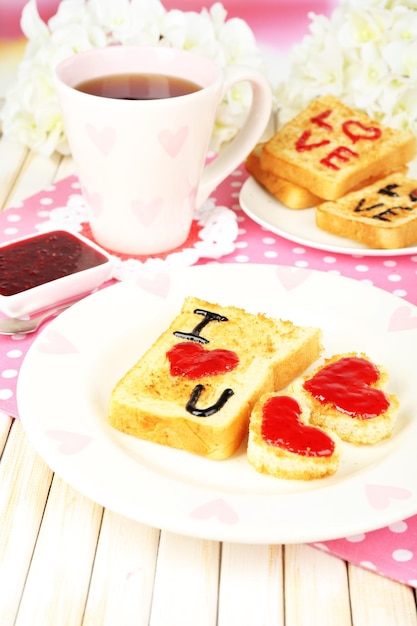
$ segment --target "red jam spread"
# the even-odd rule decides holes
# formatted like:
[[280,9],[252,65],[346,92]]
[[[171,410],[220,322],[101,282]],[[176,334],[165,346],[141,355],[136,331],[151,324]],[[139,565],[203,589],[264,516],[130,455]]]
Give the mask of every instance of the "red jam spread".
[[300,419],[301,409],[297,401],[289,396],[273,396],[266,401],[263,407],[262,437],[268,444],[305,457],[329,457],[333,454],[335,446],[334,442],[325,432],[310,425],[303,424]]
[[210,350],[197,343],[186,342],[182,342],[173,346],[167,353],[170,364],[170,373],[174,376],[181,376],[193,380],[208,376],[213,376],[226,373],[236,368],[239,362],[239,358],[233,351],[222,349],[214,349]]
[[0,296],[10,296],[22,292],[40,285],[102,264],[107,262],[107,257],[69,233],[62,231],[55,231],[38,235],[26,240],[12,243],[0,248]]
[[311,136],[311,131],[304,131],[297,141],[296,144],[296,148],[297,152],[310,151],[325,145],[329,144],[331,142],[328,140],[323,140],[319,142],[313,143],[315,142],[309,143],[308,142]]
[[324,367],[311,378],[304,383],[304,388],[323,404],[331,404],[340,412],[363,419],[375,417],[385,412],[389,406],[389,400],[384,392],[371,386],[379,380],[379,369],[371,362],[361,357],[345,357]]
[[345,162],[349,161],[349,157],[359,157],[359,154],[355,152],[344,146],[341,146],[335,149],[324,158],[319,162],[334,170],[338,170],[341,168],[334,162],[335,160]]
[[321,127],[327,130],[333,130],[333,128],[330,124],[325,121],[331,114],[331,110],[329,109],[324,111],[318,115],[312,118],[311,119],[312,122],[320,127]]
[[377,127],[367,127],[360,122],[355,120],[349,120],[343,123],[342,128],[345,135],[349,137],[354,144],[361,139],[373,141],[378,139],[381,137],[382,133],[381,129]]

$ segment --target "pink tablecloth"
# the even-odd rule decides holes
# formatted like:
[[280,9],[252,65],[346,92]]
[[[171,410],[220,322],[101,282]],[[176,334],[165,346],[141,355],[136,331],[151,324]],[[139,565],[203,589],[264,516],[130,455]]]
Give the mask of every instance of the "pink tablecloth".
[[[271,263],[334,272],[375,285],[401,297],[417,305],[417,255],[369,257],[325,252],[296,244],[264,229],[247,217],[240,208],[238,198],[240,189],[247,175],[242,167],[225,181],[214,194],[215,202],[212,208],[215,213],[217,207],[227,206],[232,212],[226,210],[226,231],[229,225],[228,238],[233,232],[234,246],[228,242],[217,250],[228,252],[219,259],[223,263]],[[417,587],[417,515],[383,529],[355,536],[314,545],[318,548],[399,581]],[[75,214],[80,211],[79,196],[72,196],[76,180],[72,176],[28,199],[18,207],[12,207],[0,215],[0,241],[4,242],[42,228],[53,219],[60,225],[64,223],[71,225],[82,219]],[[17,417],[16,394],[16,383],[20,366],[29,347],[33,340],[33,336],[14,338],[2,336],[0,340],[0,410]],[[194,255],[191,241],[191,254],[188,258],[188,263],[208,263],[208,258],[199,258],[201,252]],[[409,324],[417,324],[417,317],[409,320]],[[237,218],[238,234],[233,228]],[[233,215],[233,219],[229,223],[227,218]]]

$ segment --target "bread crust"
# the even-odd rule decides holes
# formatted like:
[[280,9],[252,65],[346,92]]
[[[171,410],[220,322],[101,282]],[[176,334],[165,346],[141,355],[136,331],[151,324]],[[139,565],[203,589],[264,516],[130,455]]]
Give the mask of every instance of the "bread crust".
[[308,189],[312,193],[325,200],[335,200],[372,178],[383,177],[412,160],[416,153],[416,139],[412,133],[389,128],[381,125],[361,112],[351,109],[332,96],[327,95],[312,101],[307,108],[289,122],[264,145],[261,156],[261,169]]
[[[259,395],[275,389],[282,389],[311,365],[319,356],[322,350],[320,329],[296,326],[292,322],[270,318],[260,314],[252,314],[236,307],[222,306],[189,296],[184,302],[182,310],[169,327],[116,385],[111,394],[108,416],[109,423],[122,432],[157,443],[186,450],[213,459],[226,459],[236,451],[247,434],[250,413]],[[203,318],[195,310],[207,310],[225,317],[227,321],[212,321],[202,329],[201,334],[208,342],[205,347],[210,350],[220,349],[230,351],[238,355],[239,363],[232,371],[191,380],[185,376],[172,375],[167,353],[172,347],[185,340],[175,335],[176,331],[191,332]],[[196,386],[200,383],[205,387],[197,404],[208,407],[215,404],[223,390],[232,388],[233,394],[221,409],[209,417],[198,417],[187,411],[186,406]]]
[[301,186],[277,176],[273,173],[263,169],[261,165],[261,153],[264,144],[258,144],[252,152],[248,156],[245,163],[247,171],[270,193],[283,204],[289,208],[296,210],[302,209],[311,208],[322,202],[322,198],[320,198]]
[[394,249],[403,248],[417,243],[417,180],[400,173],[394,173],[358,191],[352,192],[337,201],[320,203],[316,210],[316,223],[318,227],[327,232],[355,240],[373,249]]

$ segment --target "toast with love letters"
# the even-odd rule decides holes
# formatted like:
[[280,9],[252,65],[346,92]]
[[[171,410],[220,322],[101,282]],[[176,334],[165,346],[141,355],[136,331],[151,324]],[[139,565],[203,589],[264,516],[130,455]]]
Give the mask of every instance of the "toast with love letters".
[[211,303],[192,297],[187,297],[180,312],[166,330],[160,335],[149,349],[116,385],[111,394],[108,416],[109,422],[116,429],[139,438],[181,449],[213,459],[229,458],[239,447],[247,435],[250,413],[257,400],[262,394],[284,388],[316,361],[322,351],[321,330],[317,328],[296,326],[291,322],[250,313],[240,308]]
[[262,168],[261,163],[261,156],[264,144],[262,143],[256,146],[248,156],[245,162],[246,169],[251,176],[270,193],[287,207],[293,209],[304,209],[313,207],[322,202],[322,198],[320,198],[308,190],[273,173]]
[[416,139],[412,133],[383,126],[363,113],[352,109],[332,96],[327,95],[314,100],[298,115],[286,124],[263,146],[260,163],[263,171],[302,187],[323,200],[335,200],[373,179],[381,178],[402,167],[414,158],[416,153]]
[[403,248],[417,243],[417,180],[398,173],[394,173],[383,179],[358,191],[349,193],[339,200],[323,202],[317,205],[315,217],[317,226],[327,232],[354,240],[374,249],[394,249]]
[[[246,170],[260,185],[284,205],[288,208],[296,210],[317,207],[323,203],[323,198],[318,197],[305,188],[299,185],[289,181],[269,171],[263,169],[261,163],[261,157],[264,144],[260,142],[255,147],[247,157],[245,163]],[[380,178],[373,177],[359,186],[361,189],[378,181]],[[406,175],[409,168],[405,165],[396,169],[393,173]]]

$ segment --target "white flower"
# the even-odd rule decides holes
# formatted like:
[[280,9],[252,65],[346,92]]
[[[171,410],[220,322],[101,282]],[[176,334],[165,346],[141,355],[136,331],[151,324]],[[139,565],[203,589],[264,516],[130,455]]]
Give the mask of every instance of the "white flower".
[[[27,41],[24,57],[18,69],[17,79],[7,95],[5,104],[1,112],[3,134],[19,141],[38,152],[48,156],[56,150],[63,155],[69,151],[53,81],[54,68],[61,60],[81,51],[113,44],[145,44],[166,46],[192,50],[209,57],[222,68],[234,64],[243,64],[264,71],[264,60],[257,46],[253,33],[244,21],[238,18],[226,19],[228,14],[221,3],[216,3],[209,9],[204,9],[199,13],[193,11],[183,12],[176,10],[167,11],[160,0],[61,0],[55,15],[46,24],[40,19],[35,0],[29,0],[22,11],[21,26]],[[231,89],[221,104],[212,137],[211,150],[218,150],[222,144],[232,138],[243,124],[251,103],[251,89],[243,83]]]
[[351,107],[365,111],[370,117],[392,127],[410,130],[417,134],[417,0],[340,0],[340,4],[328,18],[310,13],[310,34],[292,49],[291,64],[287,80],[278,87],[277,99],[280,110],[280,119],[283,124],[303,109],[312,98],[328,93],[334,95]]

